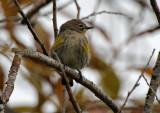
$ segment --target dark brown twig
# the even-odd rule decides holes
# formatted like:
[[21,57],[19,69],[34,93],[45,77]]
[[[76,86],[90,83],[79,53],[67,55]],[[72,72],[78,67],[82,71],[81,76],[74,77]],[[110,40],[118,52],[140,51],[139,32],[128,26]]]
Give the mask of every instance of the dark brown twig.
[[[67,90],[68,94],[70,98],[70,100],[74,108],[77,113],[81,113],[81,110],[72,92],[71,88],[69,84],[69,82],[64,69],[62,65],[60,65],[60,69],[62,73],[63,74],[59,74],[65,79],[66,85],[65,86]],[[61,64],[61,62],[59,58],[55,52],[53,50],[55,57],[56,55],[56,60],[59,61],[57,62]]]
[[0,112],[4,110],[4,107],[7,102],[8,102],[10,97],[12,93],[14,88],[14,84],[18,71],[19,67],[21,62],[22,56],[18,54],[15,54],[14,58],[12,62],[12,63],[8,76],[8,81],[6,83],[7,85],[5,89],[1,95],[0,96]]
[[[39,4],[34,7],[32,7],[34,8],[30,10],[26,13],[26,17],[28,18],[29,21],[32,16],[33,18],[33,14],[34,16],[39,10],[41,8],[45,6],[51,2],[53,1],[51,0],[47,0],[44,2],[40,2],[40,4]],[[22,20],[22,18],[17,16],[13,17],[8,17],[0,20],[0,23],[10,21],[17,21]],[[63,9],[69,5],[74,1],[72,0],[70,1],[69,1],[65,4],[57,8],[58,12],[59,11]],[[41,16],[45,16],[49,14],[53,13],[53,11],[48,11],[50,12],[46,12],[45,14],[39,15]],[[24,21],[21,22],[24,23]]]
[[154,33],[152,32],[156,31],[160,29],[159,25],[157,26],[156,26],[147,30],[141,32],[137,34],[133,35],[133,37],[138,37],[144,35],[148,33]]
[[56,15],[57,9],[56,4],[56,0],[53,0],[53,23],[54,33],[55,39],[58,33],[57,24],[57,16],[56,18],[57,13]]
[[[71,1],[69,1],[65,4],[61,6],[57,7],[57,11],[59,11],[65,8],[73,2],[73,0]],[[39,16],[46,16],[52,14],[53,14],[53,10],[52,10],[45,12]]]
[[78,0],[74,0],[77,10],[77,19],[79,19],[80,15],[80,9],[81,9],[77,1]]
[[152,113],[152,110],[153,104],[157,90],[158,86],[158,84],[160,77],[160,52],[159,52],[155,66],[153,69],[151,80],[149,85],[148,83],[149,87],[149,88],[146,99],[143,113]]
[[[46,1],[39,2],[39,4],[34,7],[29,11],[26,13],[26,17],[30,20],[31,17],[38,12],[41,8],[45,6],[51,2],[53,1],[51,0],[44,0]],[[24,21],[23,19],[22,23],[26,22]]]
[[59,11],[63,9],[69,5],[74,1],[72,0],[70,1],[69,1],[65,4],[57,8],[58,12]]
[[106,13],[107,14],[120,15],[126,17],[131,20],[132,20],[132,18],[120,12],[115,12],[107,11],[103,10],[105,11],[95,12],[94,12],[90,14],[89,15],[82,18],[80,19],[82,20],[87,19],[93,16],[96,16],[97,15]]
[[[66,83],[68,84],[65,86],[69,95],[69,94],[70,100],[75,110],[76,110],[77,113],[82,113],[82,111],[81,111],[79,104],[77,102],[72,92],[70,85],[69,85],[69,82],[67,81],[67,77],[63,76],[65,78],[65,81],[67,81]],[[68,83],[67,82],[68,82]]]
[[154,11],[158,21],[158,22],[160,26],[160,10],[157,4],[156,0],[150,0],[150,5],[151,3],[152,8]]
[[[101,100],[108,106],[111,108],[114,113],[118,113],[120,109],[118,105],[116,105],[116,103],[99,88],[92,82],[87,79],[83,76],[82,77],[83,81],[78,80],[80,79],[79,73],[78,73],[74,70],[70,68],[67,65],[64,69],[64,70],[68,76],[72,77],[74,80],[87,88],[92,92],[94,93],[96,97],[97,97]],[[45,64],[50,67],[55,68],[57,70],[61,71],[61,68],[60,67],[64,65],[62,64],[57,61],[38,52],[26,49],[22,50],[18,49],[12,49],[12,52],[21,54],[24,58],[25,57],[32,59],[36,59],[36,60],[41,62]],[[122,111],[119,113],[123,113]]]
[[141,78],[149,65],[150,62],[152,57],[153,57],[155,50],[154,48],[153,51],[146,65],[141,73],[141,74],[137,80],[135,84],[131,90],[132,91],[129,91],[125,100],[122,106],[121,107],[121,111],[123,109],[126,104],[128,99],[131,94],[135,89],[138,85],[139,87],[139,84],[138,83]]
[[42,49],[44,54],[47,56],[48,56],[48,54],[44,46],[39,39],[34,30],[28,19],[25,15],[20,6],[19,7],[19,2],[18,4],[17,0],[14,0],[14,2],[17,7],[19,12],[23,18],[23,19],[26,23],[28,27],[28,28],[31,32],[34,38],[38,43]]

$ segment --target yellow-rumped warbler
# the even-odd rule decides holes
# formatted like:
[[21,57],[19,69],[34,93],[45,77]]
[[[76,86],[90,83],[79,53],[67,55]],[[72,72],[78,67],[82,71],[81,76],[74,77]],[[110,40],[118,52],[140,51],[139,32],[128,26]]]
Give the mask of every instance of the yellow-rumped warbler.
[[[79,71],[79,69],[83,68],[88,62],[89,58],[89,54],[88,41],[86,37],[85,38],[85,34],[88,29],[92,29],[94,27],[89,27],[81,21],[76,19],[75,19],[68,21],[65,23],[60,27],[60,31],[57,37],[56,38],[54,43],[50,51],[50,54],[52,58],[56,60],[56,58],[54,53],[55,51],[57,55],[63,64],[68,66]],[[72,85],[73,87],[73,81],[72,79],[68,77],[68,79],[71,87]],[[63,77],[61,81],[63,85],[67,85]]]

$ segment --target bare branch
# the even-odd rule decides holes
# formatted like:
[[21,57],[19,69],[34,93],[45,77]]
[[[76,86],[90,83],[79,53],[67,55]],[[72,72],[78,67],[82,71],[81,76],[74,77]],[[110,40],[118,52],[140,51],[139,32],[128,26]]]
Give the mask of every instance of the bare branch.
[[156,91],[157,93],[158,84],[160,76],[160,51],[159,53],[154,69],[153,67],[152,77],[150,83],[149,88],[145,103],[144,109],[143,113],[152,113],[152,109],[155,96]]
[[149,65],[150,62],[152,57],[153,57],[155,50],[154,48],[153,51],[146,65],[141,73],[141,74],[135,84],[131,90],[132,91],[129,91],[125,100],[122,106],[121,107],[121,111],[123,109],[126,104],[128,99],[131,94],[135,89],[138,85],[139,87],[139,83],[138,83],[141,78]]
[[63,9],[69,5],[74,1],[72,0],[70,1],[69,1],[65,4],[57,8],[58,12],[59,11]]
[[74,0],[75,4],[77,8],[77,19],[79,19],[80,15],[80,9],[81,9],[77,1],[78,0]]
[[14,88],[14,84],[18,71],[19,67],[21,62],[22,56],[18,54],[15,54],[14,58],[12,62],[12,63],[8,76],[8,81],[6,83],[7,85],[5,89],[1,95],[0,96],[0,109],[1,107],[0,112],[3,111],[5,105],[9,100],[10,97],[12,93]]
[[120,12],[116,12],[106,11],[105,10],[98,12],[94,12],[85,17],[81,18],[81,20],[87,19],[93,16],[96,16],[97,15],[106,13],[107,14],[120,15],[126,17],[131,20],[132,20],[132,18]]
[[155,31],[160,29],[159,25],[157,26],[155,26],[155,27],[141,32],[137,34],[133,35],[133,37],[138,37],[144,35],[148,33],[153,33]]
[[160,100],[159,100],[157,95],[156,94],[156,93],[152,87],[150,86],[151,82],[149,85],[149,83],[143,74],[142,76],[146,82],[146,83],[149,87],[150,91],[151,89],[153,93],[156,98],[157,101],[160,105]]
[[[51,0],[45,0],[41,2],[39,2],[39,4],[34,7],[29,11],[27,12],[26,17],[28,17],[29,21],[31,17],[36,13],[43,7],[50,3],[51,2],[53,1]],[[22,23],[23,23],[23,22],[22,21]]]
[[[70,100],[74,108],[77,113],[81,113],[81,110],[73,94],[70,86],[69,81],[64,70],[63,66],[61,65],[60,66],[60,70],[62,73],[63,74],[59,73],[65,80],[66,84],[65,86],[67,90],[68,94],[70,98]],[[51,51],[55,53],[54,54],[56,56],[56,60],[59,61],[57,62],[61,64],[61,61],[60,60],[57,54],[56,53],[57,52]]]
[[[47,0],[43,2],[39,2],[41,3],[39,4],[34,7],[32,7],[34,8],[30,10],[26,13],[26,17],[28,18],[29,21],[32,16],[33,18],[33,14],[34,16],[39,10],[41,8],[45,6],[51,2],[53,1],[51,0]],[[0,23],[10,21],[17,21],[22,20],[22,18],[18,16],[14,16],[12,17],[8,17],[0,20]],[[57,8],[58,12],[59,11],[63,9],[69,5],[74,1],[72,0],[70,1],[69,1],[65,4]],[[53,11],[49,11],[44,14],[40,15],[41,16],[45,16],[49,14],[53,13]],[[22,24],[25,23],[24,20],[21,22]]]
[[156,1],[157,0],[150,0],[150,5],[151,3],[152,9],[153,9],[158,21],[158,22],[160,26],[160,10]]
[[82,112],[79,105],[76,100],[73,94],[70,86],[68,81],[67,77],[63,76],[64,77],[67,84],[65,86],[69,95],[70,99],[71,102],[73,106],[77,113],[82,113]]
[[56,4],[56,0],[53,0],[53,21],[54,35],[56,39],[57,33],[58,35],[57,22],[57,13],[56,15],[57,9]]
[[25,15],[20,6],[19,7],[19,2],[18,4],[17,0],[14,0],[14,2],[17,7],[19,12],[23,18],[23,19],[26,23],[28,27],[28,28],[31,32],[34,38],[38,43],[42,49],[44,54],[47,56],[48,56],[48,54],[44,46],[39,39],[34,30],[28,19]]
[[[117,106],[115,102],[100,89],[92,82],[88,80],[84,77],[82,76],[83,81],[80,81],[80,78],[79,73],[78,73],[74,70],[70,68],[67,65],[64,69],[65,73],[69,76],[73,78],[74,80],[87,88],[92,92],[101,100],[108,106],[111,108],[114,113],[118,113],[119,109],[120,110],[119,106]],[[12,49],[13,52],[21,54],[24,57],[28,57],[26,58],[34,59],[43,63],[50,67],[57,69],[55,70],[61,71],[61,68],[60,67],[64,65],[62,64],[57,61],[42,54],[38,52],[26,49],[22,50],[18,49]],[[119,113],[123,113],[122,111]]]

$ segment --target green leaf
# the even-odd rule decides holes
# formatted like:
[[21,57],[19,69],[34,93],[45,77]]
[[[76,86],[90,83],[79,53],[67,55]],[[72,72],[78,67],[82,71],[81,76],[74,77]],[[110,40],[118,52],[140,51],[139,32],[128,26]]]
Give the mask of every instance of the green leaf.
[[100,84],[102,85],[103,91],[105,91],[107,94],[108,95],[113,98],[116,98],[118,94],[120,86],[120,82],[116,75],[115,74],[113,70],[114,69],[107,69],[107,71],[99,71],[101,76],[102,76],[102,79]]

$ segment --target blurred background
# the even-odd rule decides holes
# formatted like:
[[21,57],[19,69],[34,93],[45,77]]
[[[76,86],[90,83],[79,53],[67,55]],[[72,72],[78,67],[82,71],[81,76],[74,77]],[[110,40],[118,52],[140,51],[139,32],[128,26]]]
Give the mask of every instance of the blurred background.
[[[122,105],[127,95],[128,91],[130,91],[134,85],[148,61],[155,47],[155,52],[145,73],[145,76],[149,83],[152,73],[152,68],[154,67],[160,47],[160,32],[158,23],[155,15],[151,7],[149,0],[77,0],[80,7],[80,18],[89,26],[94,26],[95,28],[87,32],[86,35],[90,44],[90,56],[91,56],[89,64],[82,71],[83,75],[88,79],[92,81],[117,103],[120,107]],[[60,81],[60,77],[54,70],[39,62],[24,58],[23,58],[15,83],[15,87],[13,92],[7,105],[7,109],[6,113],[61,113],[62,103],[62,93],[63,87]],[[0,93],[4,90],[5,84],[14,55],[10,50],[14,47],[23,48],[21,49],[27,48],[42,52],[41,48],[34,39],[27,27],[22,21],[21,15],[17,12],[17,8],[11,0],[0,0]],[[54,42],[53,21],[52,23],[53,13],[53,5],[52,0],[18,0],[22,9],[28,17],[37,34],[47,50],[48,51]],[[72,90],[82,110],[86,113],[113,113],[108,107],[86,88],[75,82]],[[139,85],[132,93],[124,109],[125,113],[142,113],[146,95],[148,91],[148,87],[143,78],[140,79]],[[57,0],[57,23],[58,29],[65,22],[69,20],[77,18],[77,9],[74,0]],[[67,96],[66,113],[73,113],[75,112]],[[160,109],[160,105],[155,101],[153,109],[153,113],[159,113]],[[91,14],[96,14],[93,12],[103,12],[103,13],[87,17]],[[160,99],[160,90],[158,87],[157,95]],[[39,6],[41,7],[34,12],[34,10]],[[160,1],[157,1],[160,8]]]

